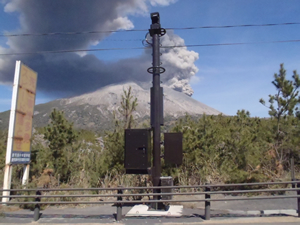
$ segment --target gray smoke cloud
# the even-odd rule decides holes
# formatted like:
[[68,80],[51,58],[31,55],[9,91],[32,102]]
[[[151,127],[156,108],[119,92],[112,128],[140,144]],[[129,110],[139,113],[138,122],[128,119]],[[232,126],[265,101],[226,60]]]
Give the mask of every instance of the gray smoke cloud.
[[[151,75],[147,74],[146,69],[151,66],[151,49],[146,49],[143,54],[135,58],[129,58],[113,62],[100,61],[94,54],[65,53],[61,54],[40,54],[4,57],[0,57],[0,83],[9,83],[13,82],[13,73],[16,60],[20,60],[38,72],[38,90],[58,95],[62,97],[90,92],[110,84],[129,81],[146,82],[151,81]],[[19,13],[20,28],[6,33],[40,33],[63,32],[78,32],[102,30],[109,30],[132,29],[134,25],[127,16],[149,16],[149,7],[154,6],[165,6],[173,3],[177,0],[90,0],[86,1],[72,0],[65,1],[43,0],[12,0],[8,1],[4,0],[4,9],[6,13]],[[7,41],[7,47],[0,46],[0,53],[46,51],[61,50],[86,49],[102,41],[109,33],[98,33],[91,35],[80,35],[66,36],[65,40],[44,36],[9,37]],[[165,85],[191,96],[193,91],[189,85],[189,80],[198,70],[194,63],[198,58],[198,54],[185,48],[177,48],[173,49],[162,49],[163,54],[161,58],[166,71],[161,77]],[[162,46],[179,45],[184,45],[184,39],[170,32],[162,38]]]
[[[162,77],[162,81],[164,81],[166,85],[180,92],[184,92],[186,94],[190,96],[194,93],[189,83],[191,77],[195,75],[198,71],[198,68],[194,65],[195,61],[199,59],[199,54],[193,51],[189,51],[186,47],[181,47],[179,48],[161,48],[162,55],[161,60],[163,62],[163,66],[167,69],[165,74]],[[163,37],[161,42],[162,46],[185,46],[184,40],[177,35],[173,34],[173,32],[169,31],[168,34]]]

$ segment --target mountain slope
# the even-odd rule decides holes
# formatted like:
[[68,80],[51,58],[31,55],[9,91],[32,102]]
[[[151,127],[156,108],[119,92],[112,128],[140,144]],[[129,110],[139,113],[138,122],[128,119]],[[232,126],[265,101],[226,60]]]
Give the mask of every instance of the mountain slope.
[[[140,122],[144,121],[150,117],[150,89],[149,85],[140,86],[133,82],[129,83],[107,86],[94,92],[75,97],[63,99],[55,100],[48,103],[42,104],[35,106],[34,115],[34,126],[39,127],[44,126],[48,123],[49,115],[54,108],[64,111],[67,118],[74,123],[75,127],[85,129],[100,131],[108,129],[112,124],[112,120],[113,112],[117,110],[120,107],[121,97],[123,90],[127,90],[130,85],[132,88],[132,93],[134,97],[137,97],[138,101],[137,111],[135,112],[134,117]],[[186,113],[195,116],[204,114],[215,115],[220,114],[220,112],[202,103],[197,101],[186,95],[164,86],[164,116],[172,120],[185,115]],[[9,113],[8,111],[0,114],[0,129],[7,129]]]

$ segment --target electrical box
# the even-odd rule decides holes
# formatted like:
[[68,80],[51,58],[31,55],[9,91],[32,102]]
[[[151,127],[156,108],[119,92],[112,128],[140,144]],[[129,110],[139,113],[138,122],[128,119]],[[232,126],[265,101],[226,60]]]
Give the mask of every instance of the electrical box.
[[166,164],[177,165],[181,165],[182,163],[183,153],[182,148],[183,150],[183,146],[182,141],[183,137],[182,133],[165,133],[164,136],[164,159]]
[[126,129],[125,132],[125,150],[124,165],[127,174],[147,174],[151,166],[151,134],[149,129]]

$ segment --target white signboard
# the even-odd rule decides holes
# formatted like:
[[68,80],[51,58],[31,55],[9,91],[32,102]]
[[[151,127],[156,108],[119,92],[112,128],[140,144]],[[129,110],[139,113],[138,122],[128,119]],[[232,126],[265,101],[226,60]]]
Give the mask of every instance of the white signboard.
[[32,131],[32,121],[35,102],[35,97],[37,78],[37,73],[32,70],[28,67],[17,60],[16,65],[13,90],[12,103],[10,117],[8,137],[7,151],[6,158],[6,164],[28,164],[30,160],[30,151]]

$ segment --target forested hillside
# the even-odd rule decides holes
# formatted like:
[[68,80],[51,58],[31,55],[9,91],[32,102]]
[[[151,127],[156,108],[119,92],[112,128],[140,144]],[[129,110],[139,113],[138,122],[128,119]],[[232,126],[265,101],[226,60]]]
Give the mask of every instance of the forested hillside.
[[[298,89],[300,85],[299,76],[295,70],[292,79],[288,80],[282,64],[279,73],[274,75],[273,84],[276,90],[275,95],[270,95],[268,101],[260,100],[269,112],[270,118],[251,118],[249,111],[239,110],[235,116],[213,115],[209,116],[205,115],[196,119],[188,116],[177,121],[170,131],[183,133],[183,148],[184,156],[182,165],[176,168],[172,168],[163,164],[163,174],[173,176],[175,185],[194,184],[202,184],[206,182],[218,183],[253,182],[283,180],[290,180],[290,159],[295,158],[296,176],[299,176],[300,156],[299,152],[300,140],[300,123],[298,107],[299,97]],[[91,131],[75,130],[72,123],[68,122],[62,111],[54,110],[50,116],[50,123],[45,127],[35,131],[32,142],[32,157],[30,176],[30,185],[47,187],[66,186],[95,187],[113,185],[139,185],[148,180],[146,176],[132,175],[125,175],[123,164],[124,154],[124,128],[137,128],[132,115],[137,105],[137,101],[130,88],[123,93],[119,110],[115,112],[115,119],[112,125],[113,131],[107,132],[102,136]],[[4,171],[7,131],[1,131],[0,138],[0,167],[4,169],[0,170],[0,181],[2,181]],[[22,166],[15,166],[13,176],[13,185],[19,185],[22,174]],[[149,124],[145,124],[141,127],[149,127]]]

